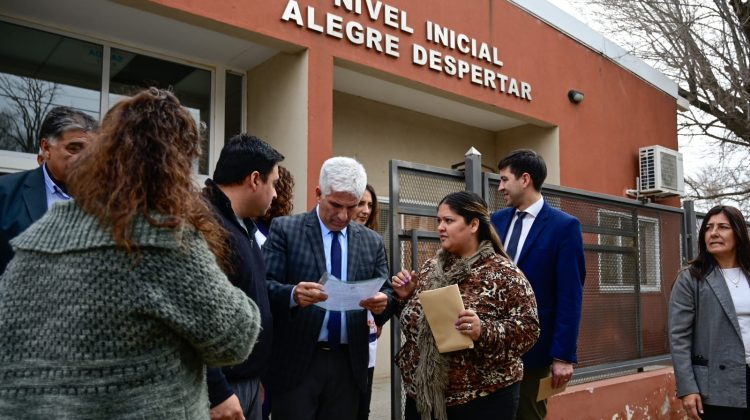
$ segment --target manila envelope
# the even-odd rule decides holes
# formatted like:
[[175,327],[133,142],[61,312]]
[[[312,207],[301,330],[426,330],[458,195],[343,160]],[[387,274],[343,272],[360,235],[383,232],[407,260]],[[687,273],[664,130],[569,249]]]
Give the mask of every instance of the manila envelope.
[[561,393],[566,390],[566,384],[558,388],[552,388],[552,377],[548,376],[540,380],[539,388],[537,398],[536,396],[536,401],[541,401],[547,399],[552,396]]
[[439,352],[442,353],[450,352],[474,347],[474,344],[470,337],[459,332],[455,327],[459,312],[465,308],[457,285],[454,285],[422,292],[419,295],[419,300],[423,308],[424,313],[436,342]]

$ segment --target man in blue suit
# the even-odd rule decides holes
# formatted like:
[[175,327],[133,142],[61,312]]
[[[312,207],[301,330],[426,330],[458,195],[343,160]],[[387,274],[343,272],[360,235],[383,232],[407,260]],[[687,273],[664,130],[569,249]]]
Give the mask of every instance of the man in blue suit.
[[321,168],[319,184],[315,191],[318,203],[309,213],[273,219],[263,250],[267,269],[267,283],[274,321],[274,348],[270,371],[264,381],[270,388],[273,403],[272,414],[274,420],[303,420],[356,419],[360,393],[367,387],[369,348],[366,309],[372,312],[379,326],[391,316],[395,305],[390,286],[386,282],[376,295],[360,302],[363,309],[343,312],[325,310],[313,304],[328,299],[317,280],[326,272],[347,282],[387,277],[388,273],[384,244],[381,237],[373,231],[352,221],[366,186],[366,173],[361,164],[352,158],[335,157],[326,161]]
[[0,177],[0,275],[4,272],[6,266],[14,255],[9,242],[25,230],[38,219],[56,202],[70,199],[66,187],[68,166],[90,141],[98,127],[97,122],[90,116],[82,112],[68,107],[60,106],[49,111],[41,125],[40,132],[41,153],[44,163],[37,169],[11,174]]
[[500,178],[499,190],[504,196],[508,207],[493,214],[491,219],[509,254],[530,281],[536,297],[541,328],[541,334],[535,346],[523,356],[524,370],[518,413],[518,419],[543,419],[547,414],[546,401],[536,401],[540,380],[551,373],[553,387],[558,388],[568,383],[573,373],[573,365],[577,362],[576,351],[581,309],[585,269],[582,235],[580,224],[576,218],[547,204],[540,193],[547,173],[546,164],[541,156],[530,150],[516,150],[499,162]]

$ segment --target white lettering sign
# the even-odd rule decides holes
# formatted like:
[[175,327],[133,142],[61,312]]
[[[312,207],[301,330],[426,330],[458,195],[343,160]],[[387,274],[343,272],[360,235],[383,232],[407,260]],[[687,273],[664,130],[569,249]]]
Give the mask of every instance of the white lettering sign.
[[[471,84],[527,101],[532,101],[532,88],[530,84],[507,75],[499,71],[504,65],[497,47],[429,20],[425,22],[425,41],[435,46],[430,48],[413,41],[411,50],[412,64],[461,80],[468,79]],[[331,12],[322,13],[312,6],[306,6],[303,13],[298,0],[289,0],[281,17],[281,21],[292,22],[300,28],[341,40],[396,59],[400,58],[400,42],[399,33],[414,35],[414,29],[409,25],[407,12],[379,0],[333,0],[333,6],[343,11],[358,16],[366,16],[370,21],[383,23],[384,31]],[[434,47],[444,48],[444,53]]]

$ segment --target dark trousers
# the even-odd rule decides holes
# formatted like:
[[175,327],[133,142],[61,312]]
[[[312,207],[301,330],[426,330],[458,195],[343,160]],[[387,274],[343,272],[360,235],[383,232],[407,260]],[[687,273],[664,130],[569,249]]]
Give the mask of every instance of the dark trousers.
[[540,380],[550,375],[550,367],[543,367],[541,368],[524,369],[524,376],[521,382],[520,397],[517,415],[519,420],[541,420],[547,417],[547,400],[535,401],[538,394]]
[[239,400],[246,420],[261,420],[262,414],[262,405],[260,393],[260,380],[257,378],[254,379],[250,379],[238,381],[229,381],[229,383]]
[[746,408],[715,406],[703,404],[704,414],[700,417],[705,420],[745,420],[750,419],[750,386],[750,368],[746,368]]
[[[447,414],[448,420],[514,420],[517,408],[520,388],[519,383],[500,389],[491,394],[476,399],[463,404],[447,407]],[[431,420],[429,419],[422,419],[417,409],[415,400],[407,396],[405,404],[405,420]]]
[[262,407],[262,419],[265,420],[269,420],[272,406],[271,403],[271,394],[268,389],[268,388],[264,386],[264,395]]
[[368,420],[370,411],[370,407],[372,392],[373,381],[374,373],[374,367],[370,367],[372,368],[368,368],[368,381],[367,386],[365,390],[361,392],[360,397],[360,401],[357,418],[359,420]]
[[348,351],[346,345],[336,349],[317,349],[313,358],[310,369],[298,385],[289,390],[272,393],[273,404],[271,419],[276,420],[313,420],[356,419],[360,394],[360,390],[355,381],[351,370]]

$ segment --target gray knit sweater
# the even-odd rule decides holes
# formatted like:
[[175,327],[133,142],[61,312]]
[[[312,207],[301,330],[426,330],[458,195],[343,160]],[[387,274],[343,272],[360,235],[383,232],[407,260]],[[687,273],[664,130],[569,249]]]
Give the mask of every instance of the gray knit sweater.
[[101,419],[122,418],[145,419],[207,419],[209,415],[204,364],[217,365],[241,363],[250,352],[259,332],[258,308],[241,290],[232,286],[220,270],[204,239],[194,229],[174,230],[152,227],[143,218],[134,223],[133,238],[141,251],[138,261],[115,246],[110,232],[72,202],[56,204],[45,216],[12,242],[17,253],[0,279],[0,419]]

